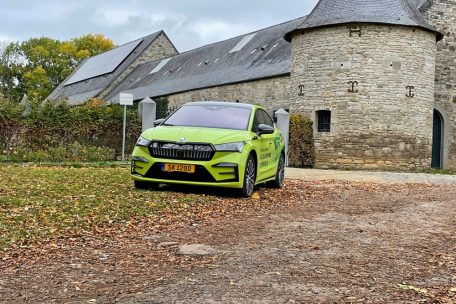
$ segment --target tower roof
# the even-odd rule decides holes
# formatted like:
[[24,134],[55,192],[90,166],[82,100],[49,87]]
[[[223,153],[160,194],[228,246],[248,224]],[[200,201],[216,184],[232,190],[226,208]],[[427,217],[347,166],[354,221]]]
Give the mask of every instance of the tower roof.
[[298,31],[335,25],[339,25],[353,23],[371,23],[397,25],[416,27],[435,33],[438,40],[442,39],[443,35],[425,21],[417,6],[416,0],[320,0],[306,20],[295,29],[287,33],[284,38],[290,42],[292,34]]

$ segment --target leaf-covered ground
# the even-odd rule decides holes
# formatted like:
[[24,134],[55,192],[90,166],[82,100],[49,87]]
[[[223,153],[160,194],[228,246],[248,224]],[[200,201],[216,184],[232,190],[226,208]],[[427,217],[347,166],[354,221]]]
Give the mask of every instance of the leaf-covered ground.
[[[454,183],[445,184],[405,183],[399,174],[397,183],[359,182],[332,179],[306,181],[288,180],[282,190],[260,188],[251,199],[235,199],[229,190],[162,188],[163,192],[137,191],[132,189],[126,169],[65,169],[59,173],[60,168],[15,168],[1,168],[2,199],[9,198],[7,210],[3,205],[2,217],[24,233],[33,235],[35,241],[23,246],[28,239],[12,229],[1,228],[11,236],[3,240],[9,249],[0,253],[0,303],[312,303],[456,303],[456,187]],[[65,223],[79,223],[76,230],[66,229],[67,225],[39,219],[28,222],[15,221],[9,209],[18,208],[13,214],[20,214],[28,203],[37,210],[28,215],[33,218],[43,204],[59,213],[68,213],[71,220]],[[216,251],[214,255],[205,257],[183,256],[176,253],[183,244],[203,244],[212,246]],[[85,211],[62,208],[57,189],[68,183],[74,183],[79,186],[65,186],[75,201],[85,201]],[[25,185],[5,186],[4,181],[21,183],[18,175],[35,177],[22,181]],[[17,194],[13,189],[31,189],[28,194]],[[114,202],[107,207],[98,207],[102,200]],[[29,231],[27,226],[40,228],[44,233]],[[62,214],[53,216],[51,211],[45,218],[61,219]],[[111,193],[111,199],[102,197]]]
[[81,235],[94,230],[128,222],[136,217],[144,217],[154,214],[172,204],[181,203],[196,203],[205,201],[203,196],[188,194],[176,194],[161,192],[134,191],[129,175],[129,169],[121,167],[111,168],[81,168],[14,166],[0,165],[0,251],[9,248],[31,245],[50,238]]

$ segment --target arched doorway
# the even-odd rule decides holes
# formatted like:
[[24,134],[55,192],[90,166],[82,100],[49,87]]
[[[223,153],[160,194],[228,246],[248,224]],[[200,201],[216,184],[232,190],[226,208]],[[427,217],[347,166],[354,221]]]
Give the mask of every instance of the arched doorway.
[[433,128],[433,132],[432,155],[432,168],[437,169],[443,169],[443,148],[442,150],[443,144],[443,119],[442,114],[438,111],[434,109]]

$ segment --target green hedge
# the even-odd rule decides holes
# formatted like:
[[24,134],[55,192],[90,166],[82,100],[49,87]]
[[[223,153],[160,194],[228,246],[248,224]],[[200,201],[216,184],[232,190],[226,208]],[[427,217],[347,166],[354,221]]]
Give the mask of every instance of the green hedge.
[[[66,162],[70,161],[85,162],[119,160],[121,153],[123,117],[123,107],[116,105],[105,105],[102,101],[95,99],[78,106],[70,106],[66,101],[32,103],[27,116],[23,115],[25,107],[0,96],[0,161],[25,162]],[[289,159],[290,165],[294,167],[310,167],[314,166],[315,156],[313,138],[313,129],[311,120],[300,115],[294,114],[290,116],[290,136]],[[141,124],[136,107],[129,107],[127,114],[128,116],[126,151],[129,155],[141,131]],[[167,108],[168,100],[158,100],[161,106]]]
[[315,153],[313,133],[313,125],[312,121],[308,118],[298,114],[292,114],[290,117],[290,127],[289,150],[289,165],[292,167],[304,168],[307,167],[313,167],[315,162]]
[[[25,110],[23,106],[4,98],[0,97],[0,161],[98,161],[117,160],[121,154],[123,115],[123,107],[116,105],[105,105],[101,100],[92,100],[78,106],[70,106],[66,101],[56,102],[31,103],[27,116],[22,115]],[[141,132],[141,124],[137,111],[137,107],[129,107],[127,122],[127,154],[131,153],[134,144]]]

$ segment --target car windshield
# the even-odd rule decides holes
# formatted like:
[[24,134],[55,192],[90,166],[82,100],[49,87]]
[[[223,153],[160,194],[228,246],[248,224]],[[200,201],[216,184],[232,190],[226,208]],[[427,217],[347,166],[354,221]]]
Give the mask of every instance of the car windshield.
[[251,113],[251,109],[245,108],[221,105],[191,105],[187,106],[184,106],[178,110],[164,122],[164,126],[182,126],[195,127],[214,128],[240,130],[247,130]]

